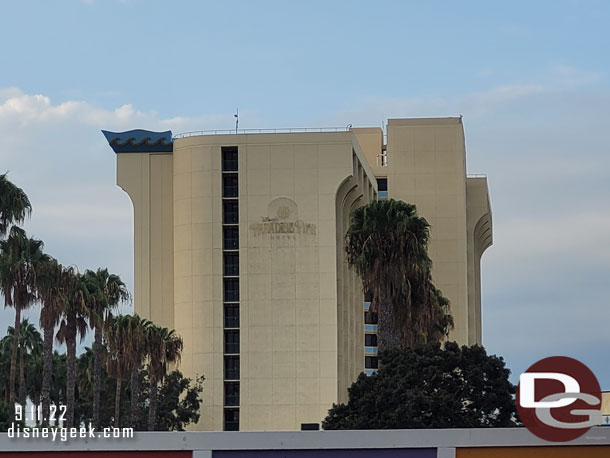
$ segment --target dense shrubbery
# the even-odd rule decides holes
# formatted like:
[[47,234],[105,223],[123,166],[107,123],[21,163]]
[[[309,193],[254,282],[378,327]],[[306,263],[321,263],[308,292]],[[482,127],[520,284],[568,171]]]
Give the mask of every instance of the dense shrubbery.
[[380,353],[381,366],[376,375],[368,376],[361,374],[357,380],[349,389],[349,401],[345,404],[334,405],[323,423],[324,429],[383,429],[507,427],[516,425],[516,412],[513,396],[515,388],[508,379],[510,372],[506,367],[502,358],[488,355],[481,346],[459,347],[456,343],[447,342],[443,350],[438,343],[406,349],[394,349]]

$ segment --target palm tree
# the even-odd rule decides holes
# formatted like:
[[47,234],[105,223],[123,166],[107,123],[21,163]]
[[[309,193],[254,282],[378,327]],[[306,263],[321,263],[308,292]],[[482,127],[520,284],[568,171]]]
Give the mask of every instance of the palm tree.
[[76,385],[80,394],[92,392],[93,369],[92,371],[93,351],[90,347],[85,347],[83,352],[78,356],[76,366],[77,368]]
[[139,417],[138,406],[140,390],[139,383],[139,372],[146,356],[146,336],[148,328],[153,323],[135,314],[129,318],[130,336],[130,342],[128,350],[129,365],[131,369],[131,403],[130,407],[131,421],[131,427],[135,428]]
[[94,332],[93,355],[94,368],[93,371],[93,422],[95,427],[100,427],[100,405],[103,334],[103,330],[104,324],[109,316],[111,310],[115,308],[121,303],[130,300],[130,295],[126,286],[117,274],[109,274],[108,270],[99,268],[96,272],[87,269],[84,275],[84,284],[88,293],[88,307],[90,312],[89,323]]
[[88,311],[86,305],[86,292],[83,286],[82,276],[73,268],[69,267],[64,269],[65,278],[66,298],[58,331],[56,336],[58,341],[66,344],[66,411],[64,427],[72,427],[74,419],[74,397],[76,377],[76,348],[77,338],[83,339],[86,334]]
[[9,380],[9,402],[13,407],[15,400],[15,384],[19,335],[21,323],[21,312],[33,304],[37,298],[36,283],[36,271],[46,259],[42,251],[43,242],[39,240],[28,238],[24,230],[14,225],[10,230],[8,238],[0,241],[0,287],[5,299],[5,306],[15,308],[15,321]]
[[43,425],[47,425],[50,414],[51,386],[53,369],[53,339],[56,327],[59,323],[67,300],[66,291],[66,281],[69,277],[68,273],[56,259],[49,257],[48,262],[42,264],[37,276],[37,287],[42,305],[40,317],[40,325],[43,330],[43,366],[41,396]]
[[66,405],[66,389],[68,384],[67,381],[67,359],[66,354],[53,351],[52,360],[53,358],[52,367],[52,379],[50,396],[51,402],[57,405],[62,404]]
[[[30,353],[25,365],[25,374],[27,393],[33,405],[38,407],[41,403],[41,394],[43,374],[40,369],[43,367],[43,357],[42,350],[43,344],[41,339],[40,344],[40,348],[39,352]],[[38,416],[36,416],[36,424],[39,424]]]
[[[25,376],[25,364],[30,358],[41,354],[43,345],[41,335],[34,325],[30,323],[28,319],[24,319],[21,323],[19,341],[19,372],[20,376],[19,385],[19,393],[18,400],[21,405],[25,406],[27,391]],[[9,327],[8,332],[9,334],[15,330]]]
[[0,237],[5,236],[11,224],[22,223],[31,212],[31,205],[27,196],[23,190],[8,180],[7,173],[0,175]]
[[[39,358],[42,351],[42,339],[36,327],[29,323],[29,319],[24,319],[21,323],[18,349],[19,367],[20,380],[18,402],[24,407],[28,393],[26,382],[26,364],[29,364],[31,359]],[[14,326],[8,326],[7,333],[0,341],[0,348],[2,352],[8,354],[12,353],[12,349],[14,341],[15,331]],[[28,370],[28,380],[35,375]]]
[[117,429],[120,425],[120,401],[122,384],[122,380],[131,372],[130,361],[130,345],[132,337],[131,332],[131,317],[128,315],[119,315],[109,319],[106,324],[105,329],[106,339],[108,344],[109,352],[106,362],[108,373],[116,379],[115,404],[114,425]]
[[13,343],[13,336],[5,335],[0,341],[0,363],[1,385],[0,389],[2,393],[2,399],[8,406],[9,394],[9,379],[8,375],[10,371],[10,361]]
[[179,363],[183,347],[183,339],[172,330],[154,325],[147,326],[146,339],[146,344],[148,359],[148,374],[150,383],[149,406],[148,431],[155,431],[158,388],[158,384],[163,381],[169,366],[175,363]]
[[427,252],[429,237],[429,225],[423,217],[418,216],[415,205],[390,199],[372,202],[353,211],[346,237],[347,260],[362,279],[364,290],[372,295],[371,311],[379,314],[379,348],[408,346],[442,339],[454,323],[448,311],[449,303],[433,285],[431,275],[432,263]]
[[83,352],[77,357],[76,366],[76,389],[78,393],[78,402],[75,403],[75,423],[79,424],[84,421],[86,424],[91,415],[92,409],[92,405],[89,401],[91,400],[93,372],[93,350],[89,347],[85,347]]

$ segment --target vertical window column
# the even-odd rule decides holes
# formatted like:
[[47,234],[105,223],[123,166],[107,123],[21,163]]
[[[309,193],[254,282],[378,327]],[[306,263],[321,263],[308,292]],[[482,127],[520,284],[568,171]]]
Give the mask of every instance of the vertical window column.
[[223,257],[224,345],[224,431],[239,431],[240,380],[240,368],[239,293],[239,224],[238,151],[237,147],[221,147],[222,179],[223,238]]
[[368,375],[372,375],[377,371],[378,367],[377,353],[378,351],[378,337],[377,333],[378,329],[378,318],[377,313],[369,311],[372,300],[372,296],[368,291],[364,298],[364,318],[365,346],[364,350],[365,368],[365,373]]
[[378,199],[387,199],[388,197],[388,184],[387,177],[377,177],[378,193]]

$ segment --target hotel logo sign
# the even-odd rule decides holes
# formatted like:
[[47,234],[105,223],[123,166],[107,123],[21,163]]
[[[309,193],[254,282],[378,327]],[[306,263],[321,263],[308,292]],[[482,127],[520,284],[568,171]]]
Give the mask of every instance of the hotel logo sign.
[[298,209],[297,205],[293,200],[282,197],[271,201],[268,205],[268,216],[262,217],[262,222],[250,224],[250,229],[255,236],[270,235],[274,238],[295,238],[295,236],[301,234],[317,236],[317,225],[308,223],[298,219]]

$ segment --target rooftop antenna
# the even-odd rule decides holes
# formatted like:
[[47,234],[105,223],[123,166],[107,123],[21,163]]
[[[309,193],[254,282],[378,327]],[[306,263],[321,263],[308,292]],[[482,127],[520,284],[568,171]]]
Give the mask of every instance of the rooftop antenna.
[[235,126],[235,130],[236,134],[238,133],[239,117],[239,111],[237,107],[236,113],[234,115],[235,119],[236,117]]

